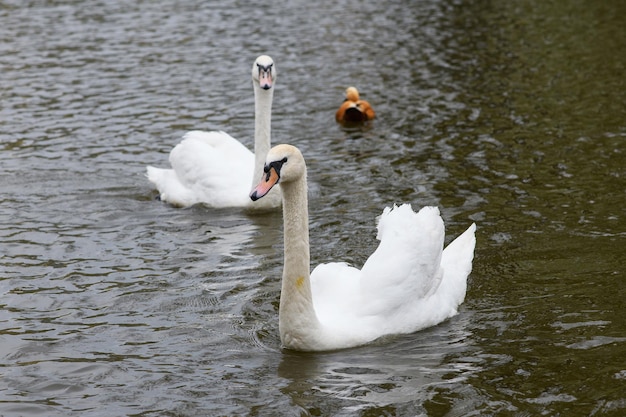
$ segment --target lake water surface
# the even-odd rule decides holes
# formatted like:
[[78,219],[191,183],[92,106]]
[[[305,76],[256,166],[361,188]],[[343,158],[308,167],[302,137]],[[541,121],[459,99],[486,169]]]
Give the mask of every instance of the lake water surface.
[[[354,0],[266,2],[0,0],[0,416],[537,416],[618,416],[626,414],[626,144],[626,3],[619,1],[523,1],[443,0],[368,2]],[[224,130],[251,147],[254,115],[249,68],[257,55],[271,54],[278,69],[272,125],[273,141],[297,144],[307,159],[313,194],[310,202],[312,263],[343,260],[360,266],[375,248],[375,219],[387,204],[439,205],[451,240],[473,222],[478,225],[475,259],[465,303],[456,317],[423,332],[384,339],[364,347],[322,354],[301,354],[280,349],[277,314],[282,266],[282,214],[253,215],[239,210],[213,210],[200,205],[183,210],[161,203],[144,175],[146,165],[166,167],[169,150],[191,129]],[[346,86],[355,85],[378,112],[375,122],[361,128],[344,129],[333,121]]]

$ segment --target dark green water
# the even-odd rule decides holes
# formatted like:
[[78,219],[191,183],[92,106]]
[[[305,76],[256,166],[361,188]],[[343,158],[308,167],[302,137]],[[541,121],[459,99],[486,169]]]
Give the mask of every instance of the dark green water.
[[[366,2],[345,0],[330,2],[287,1],[283,4],[247,2],[0,1],[0,416],[195,416],[200,415],[447,416],[620,416],[626,414],[625,220],[626,128],[626,3],[619,1],[472,1]],[[440,206],[447,226],[448,241],[476,221],[478,244],[467,297],[458,317],[416,334],[389,338],[364,347],[325,354],[301,354],[280,350],[277,313],[282,265],[281,214],[254,216],[235,210],[176,209],[158,202],[144,175],[146,165],[167,166],[167,154],[187,129],[223,129],[250,146],[253,133],[253,99],[248,67],[260,53],[272,54],[279,72],[272,123],[273,141],[297,144],[306,156],[313,188],[310,204],[312,263],[344,260],[360,266],[375,248],[375,216],[393,202]],[[356,85],[377,112],[377,120],[362,129],[344,129],[333,122],[346,85]]]

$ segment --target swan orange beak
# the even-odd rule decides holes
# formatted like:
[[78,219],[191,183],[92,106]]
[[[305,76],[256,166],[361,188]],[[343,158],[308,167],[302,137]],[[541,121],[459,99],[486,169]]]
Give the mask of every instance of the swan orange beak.
[[259,76],[259,83],[261,88],[265,90],[268,90],[272,88],[273,82],[271,76],[271,71],[269,71],[261,70]]
[[279,181],[280,177],[275,167],[270,167],[268,171],[264,173],[261,180],[257,186],[253,189],[250,195],[251,201],[255,201],[266,195]]

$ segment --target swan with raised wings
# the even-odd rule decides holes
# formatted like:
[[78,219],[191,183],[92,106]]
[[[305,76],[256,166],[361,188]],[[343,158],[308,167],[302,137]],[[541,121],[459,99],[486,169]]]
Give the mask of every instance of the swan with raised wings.
[[310,273],[309,235],[306,166],[301,151],[290,145],[277,145],[268,153],[261,181],[249,196],[254,201],[261,199],[278,183],[282,191],[284,226],[284,265],[279,310],[279,331],[282,344],[285,348],[304,351],[320,351],[346,348],[364,344],[386,335],[409,333],[435,325],[455,315],[466,294],[467,278],[471,271],[475,244],[475,223],[444,249],[444,224],[437,207],[424,207],[416,214],[408,204],[384,209],[377,224],[379,245],[360,270],[343,263],[321,264]]
[[164,169],[147,166],[147,177],[158,189],[161,200],[176,206],[184,207],[202,203],[215,208],[236,207],[245,207],[257,209],[264,209],[281,206],[280,192],[274,192],[265,204],[256,208],[248,197],[251,188],[262,174],[265,157],[271,146],[271,114],[273,95],[277,73],[272,57],[262,55],[257,58],[252,67],[252,76],[255,99],[255,128],[254,153],[247,149],[243,144],[223,131],[191,131],[185,134],[182,141],[172,149],[168,158],[173,169]]

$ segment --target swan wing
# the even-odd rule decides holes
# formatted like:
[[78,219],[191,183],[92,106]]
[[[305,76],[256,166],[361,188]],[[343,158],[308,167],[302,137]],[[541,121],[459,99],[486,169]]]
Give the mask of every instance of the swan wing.
[[169,158],[176,180],[171,179],[165,184],[160,185],[165,188],[164,192],[159,188],[162,194],[162,199],[172,202],[172,196],[181,194],[194,196],[196,202],[204,202],[215,207],[220,207],[244,205],[248,202],[248,194],[252,180],[254,165],[254,154],[248,150],[245,146],[231,136],[224,132],[213,131],[209,132],[199,131],[191,131],[184,135],[183,139],[170,153]]
[[444,225],[437,207],[424,207],[416,214],[408,204],[385,209],[379,218],[377,238],[380,242],[378,248],[368,259],[362,269],[361,294],[366,314],[393,317],[400,310],[404,309],[433,294],[437,289],[443,277],[441,262],[444,237]]
[[217,131],[206,132],[202,131],[190,131],[184,135],[183,139],[170,153],[169,160],[181,183],[190,188],[194,188],[198,184],[205,186],[226,187],[223,181],[233,181],[237,184],[245,175],[245,185],[246,189],[250,188],[254,161],[254,154],[237,140],[225,132]]
[[358,304],[358,291],[361,272],[356,268],[342,262],[319,264],[311,273],[311,289],[314,308],[319,321],[322,323],[335,324],[337,320],[348,319],[348,316],[352,317]]
[[320,264],[311,274],[311,283],[313,302],[317,317],[325,329],[328,340],[350,344],[367,342],[385,334],[406,333],[437,324],[457,313],[458,305],[462,303],[466,292],[468,275],[471,271],[475,241],[473,224],[444,250],[444,224],[437,207],[424,207],[416,214],[408,204],[385,209],[378,221],[378,232],[379,246],[360,270],[343,263]]

